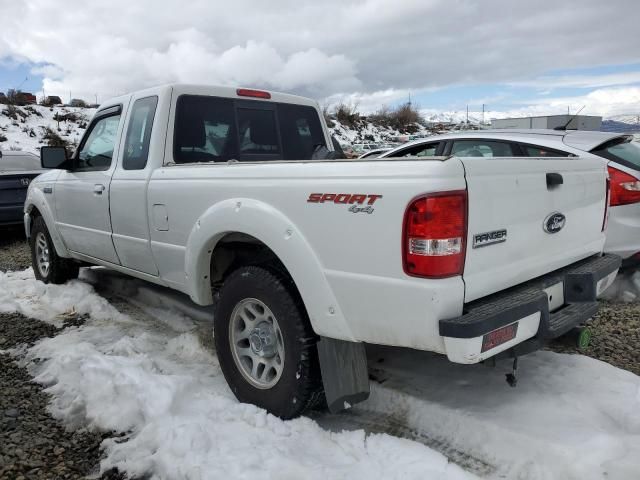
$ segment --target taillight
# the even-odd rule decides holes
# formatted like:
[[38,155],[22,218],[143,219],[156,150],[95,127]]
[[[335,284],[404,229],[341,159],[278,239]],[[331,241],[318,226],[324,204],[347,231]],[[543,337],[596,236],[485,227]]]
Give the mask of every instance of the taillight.
[[610,166],[608,168],[610,179],[610,206],[616,206],[630,204],[640,202],[640,181],[635,177],[627,173]]
[[408,275],[431,278],[440,278],[454,276],[462,274],[464,267],[467,221],[467,191],[454,191],[430,194],[414,199],[406,210],[404,219],[402,252],[404,270]]
[[269,92],[265,91],[250,89],[237,89],[236,92],[238,96],[251,97],[255,98],[270,99],[271,95]]
[[606,187],[605,202],[604,215],[601,232],[604,232],[608,226],[609,210],[611,198],[610,199],[611,189],[611,183],[610,178],[606,178],[606,182],[605,183]]

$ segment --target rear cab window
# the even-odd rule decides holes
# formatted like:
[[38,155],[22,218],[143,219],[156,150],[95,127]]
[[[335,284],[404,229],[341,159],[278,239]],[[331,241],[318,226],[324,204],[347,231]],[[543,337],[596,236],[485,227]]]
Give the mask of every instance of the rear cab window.
[[634,142],[632,136],[624,136],[609,141],[592,150],[591,153],[616,162],[636,170],[640,170],[640,143]]
[[324,134],[317,110],[310,106],[291,104],[185,94],[178,98],[176,110],[173,151],[174,161],[178,164],[200,162],[255,161],[284,160],[311,160],[315,148],[326,145]]
[[149,150],[149,145],[154,118],[158,100],[157,95],[139,99],[134,102],[125,139],[125,148],[123,158],[123,169],[128,170],[140,170],[146,168]]

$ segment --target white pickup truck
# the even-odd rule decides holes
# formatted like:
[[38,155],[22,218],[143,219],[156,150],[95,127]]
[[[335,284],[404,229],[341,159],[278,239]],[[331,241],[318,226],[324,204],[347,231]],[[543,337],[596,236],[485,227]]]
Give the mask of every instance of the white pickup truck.
[[258,90],[172,84],[119,97],[102,104],[71,159],[61,147],[42,147],[42,166],[53,169],[31,182],[25,204],[25,229],[30,240],[35,276],[45,282],[60,283],[77,276],[80,265],[100,265],[186,293],[197,305],[216,305],[214,320],[215,346],[224,375],[239,400],[256,404],[283,418],[293,418],[324,398],[333,411],[368,397],[368,380],[364,343],[399,346],[445,354],[452,362],[474,364],[497,356],[516,358],[586,322],[597,310],[597,295],[611,283],[621,262],[615,255],[602,255],[607,217],[608,180],[605,162],[597,159],[553,158],[479,158],[436,157],[339,160],[317,103],[304,98]]

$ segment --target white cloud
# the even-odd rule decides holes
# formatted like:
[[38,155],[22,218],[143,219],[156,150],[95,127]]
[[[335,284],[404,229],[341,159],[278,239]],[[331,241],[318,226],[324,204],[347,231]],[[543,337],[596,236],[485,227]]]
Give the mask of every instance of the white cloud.
[[631,113],[640,111],[640,87],[613,87],[607,88],[597,89],[584,95],[578,96],[523,100],[521,103],[526,106],[521,111],[556,113],[566,113],[568,107],[574,113],[583,106],[585,107],[581,113],[587,115],[600,115],[607,117],[620,114]]
[[[634,0],[620,0],[614,9],[598,0],[567,1],[541,0],[534,2],[451,0],[407,0],[400,4],[379,0],[328,0],[324,2],[301,2],[297,0],[247,1],[112,0],[105,2],[30,0],[0,0],[3,19],[0,35],[0,59],[7,57],[48,65],[37,70],[45,75],[45,88],[49,93],[90,97],[96,92],[102,97],[170,81],[239,84],[291,91],[320,98],[355,98],[367,111],[407,97],[408,93],[449,86],[490,83],[534,85],[544,89],[557,86],[552,78],[540,77],[544,72],[608,64],[636,63],[640,61],[636,43],[629,40],[636,33],[640,4]],[[639,72],[603,76],[559,77],[558,85],[596,87],[627,84],[640,78]]]
[[511,82],[510,85],[517,86],[525,86],[545,89],[546,88],[590,88],[610,86],[616,86],[640,83],[640,71],[630,71],[632,72],[613,73],[597,75],[574,75],[544,76],[527,81]]

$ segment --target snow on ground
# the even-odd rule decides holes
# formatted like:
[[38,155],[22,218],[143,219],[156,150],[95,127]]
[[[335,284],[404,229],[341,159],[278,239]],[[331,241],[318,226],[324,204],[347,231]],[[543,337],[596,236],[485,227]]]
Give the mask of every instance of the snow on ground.
[[[80,126],[88,124],[97,109],[88,109],[56,106],[51,108],[38,105],[33,105],[22,107],[15,107],[25,115],[17,115],[17,120],[5,115],[9,108],[7,105],[0,105],[0,136],[7,137],[6,141],[0,142],[0,150],[19,150],[39,154],[39,149],[42,145],[46,145],[46,141],[42,138],[45,131],[43,127],[49,127],[62,138],[77,145],[86,130]],[[82,116],[86,120],[77,122],[67,121],[57,122],[54,118],[55,114],[63,115],[70,113]]]
[[387,380],[381,385],[375,384],[371,399],[360,408],[377,412],[389,411],[389,404],[404,416],[412,427],[435,439],[445,440],[452,447],[498,467],[496,476],[512,479],[633,479],[640,478],[640,377],[589,357],[542,351],[519,359],[518,387],[512,388],[507,385],[504,374],[509,371],[510,363],[499,363],[495,369],[480,365],[470,367],[452,364],[442,357],[421,352],[397,350],[379,347],[370,352],[370,365],[376,365],[376,359],[384,358],[381,376]]
[[[541,352],[521,358],[518,388],[510,388],[503,378],[510,365],[499,363],[497,367],[452,365],[443,357],[422,352],[381,347],[369,348],[370,370],[375,379],[370,400],[339,416],[322,413],[286,423],[250,405],[239,404],[226,385],[214,354],[203,345],[197,309],[179,296],[137,280],[129,279],[95,268],[78,280],[63,286],[45,286],[33,280],[31,271],[0,274],[0,310],[17,310],[54,323],[58,314],[72,309],[92,315],[84,326],[69,328],[55,338],[43,340],[29,350],[25,359],[37,381],[47,386],[52,398],[51,411],[69,425],[127,432],[124,438],[105,441],[104,469],[116,466],[134,475],[152,471],[159,478],[398,478],[474,478],[425,444],[484,462],[491,467],[484,476],[522,480],[561,479],[640,479],[640,377],[584,356]],[[415,433],[416,442],[352,428],[360,423],[363,428],[376,421],[376,431],[395,433],[398,423]],[[110,298],[100,297],[88,282]],[[211,324],[203,324],[207,339]]]
[[158,323],[141,309],[136,315],[126,315],[111,307],[84,281],[74,281],[59,287],[45,286],[35,281],[30,272],[0,274],[0,291],[9,292],[0,299],[1,310],[36,311],[39,319],[57,323],[60,311],[99,312],[83,326],[69,328],[56,337],[43,340],[29,350],[25,359],[37,382],[42,383],[52,396],[51,412],[73,428],[83,426],[126,433],[126,437],[104,441],[106,456],[101,468],[117,467],[134,476],[152,472],[157,478],[178,479],[233,478],[322,479],[331,478],[468,479],[474,477],[448,462],[444,456],[418,443],[381,434],[365,436],[364,431],[328,432],[307,418],[284,422],[251,405],[239,404],[228,388],[214,355],[201,346],[194,322],[186,332],[184,315],[164,309],[163,322]]

